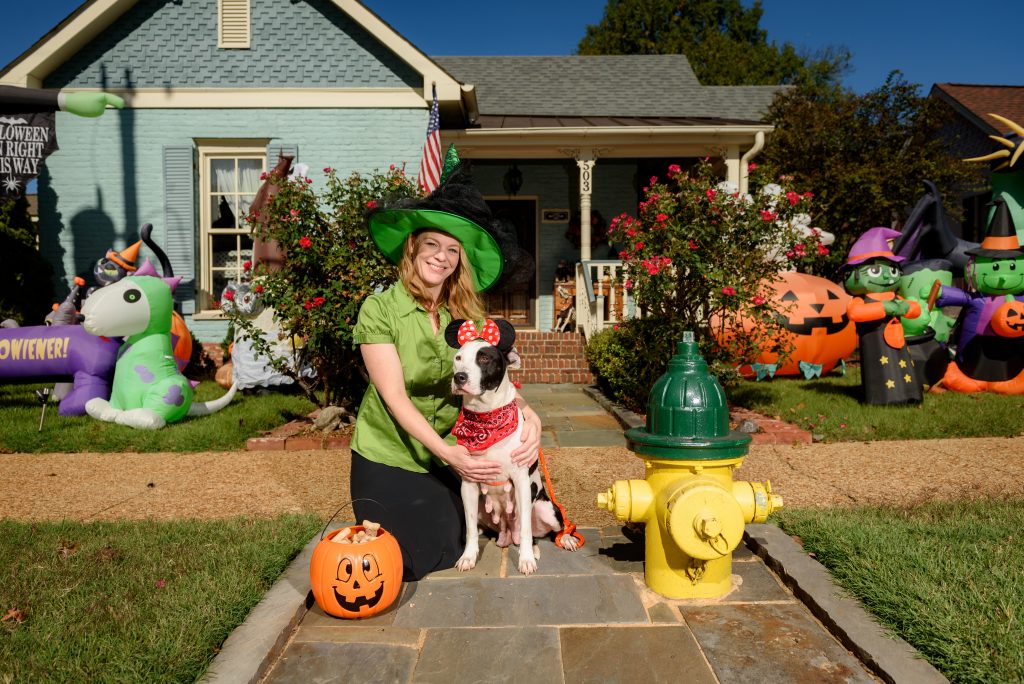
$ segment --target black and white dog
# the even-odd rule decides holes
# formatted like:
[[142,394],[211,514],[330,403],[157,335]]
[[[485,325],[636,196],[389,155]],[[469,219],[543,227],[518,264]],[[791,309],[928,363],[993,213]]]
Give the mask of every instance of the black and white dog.
[[[454,362],[452,393],[463,396],[463,408],[453,432],[461,444],[474,454],[501,463],[502,471],[499,481],[483,484],[463,481],[461,489],[467,528],[465,551],[455,565],[464,572],[475,567],[478,555],[479,524],[498,532],[497,545],[504,548],[511,543],[519,545],[519,569],[524,575],[536,571],[538,553],[533,544],[534,538],[561,531],[565,524],[559,509],[553,505],[545,489],[537,462],[528,469],[511,463],[510,455],[521,443],[523,415],[516,403],[516,390],[508,376],[507,370],[520,368],[520,357],[514,348],[515,330],[507,321],[487,321],[479,332],[472,321],[455,320],[446,328],[445,337],[448,344],[458,350]],[[563,534],[558,542],[563,549],[575,551],[579,543],[572,534]]]

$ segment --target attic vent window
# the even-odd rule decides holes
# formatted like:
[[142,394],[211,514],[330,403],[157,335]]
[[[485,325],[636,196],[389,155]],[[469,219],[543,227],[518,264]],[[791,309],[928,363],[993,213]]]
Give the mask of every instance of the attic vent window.
[[233,48],[248,49],[250,45],[250,0],[219,0],[218,7],[218,48]]

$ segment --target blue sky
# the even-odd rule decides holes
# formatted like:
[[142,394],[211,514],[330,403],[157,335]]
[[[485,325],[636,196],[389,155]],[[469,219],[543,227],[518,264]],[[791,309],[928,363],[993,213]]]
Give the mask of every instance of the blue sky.
[[[1024,7],[1019,0],[975,0],[969,3],[946,0],[875,0],[847,1],[764,0],[762,24],[773,42],[790,42],[799,48],[813,51],[829,45],[842,45],[854,52],[853,68],[843,82],[860,94],[880,86],[892,69],[900,69],[910,82],[922,84],[925,92],[936,82],[1024,85],[1024,50],[1019,34],[1024,21]],[[407,0],[364,0],[365,4],[427,55],[571,55],[588,25],[599,22],[606,0],[522,0],[512,3],[485,2],[467,3],[426,2]],[[0,26],[0,67],[7,64],[79,6],[79,0],[2,0],[18,7]]]

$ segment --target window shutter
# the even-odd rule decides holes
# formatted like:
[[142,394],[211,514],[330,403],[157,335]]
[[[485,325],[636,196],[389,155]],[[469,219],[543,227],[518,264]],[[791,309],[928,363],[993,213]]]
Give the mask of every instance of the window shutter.
[[219,0],[218,7],[218,48],[232,48],[249,49],[251,35],[250,28],[250,0]]
[[196,278],[195,177],[194,149],[190,146],[164,146],[163,150],[165,249],[175,275],[183,278],[175,291],[175,301],[180,303],[183,315],[195,313]]
[[297,144],[275,142],[268,144],[266,151],[266,168],[268,172],[276,167],[279,155],[293,156],[293,164],[300,162]]

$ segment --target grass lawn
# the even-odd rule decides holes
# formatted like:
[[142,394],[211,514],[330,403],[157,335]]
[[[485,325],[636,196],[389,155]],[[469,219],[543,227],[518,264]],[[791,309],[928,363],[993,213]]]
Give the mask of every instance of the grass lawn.
[[831,572],[837,582],[857,598],[883,623],[916,648],[952,682],[1024,682],[1024,546],[1019,542],[1024,524],[1024,500],[932,503],[908,509],[785,509],[774,519],[786,532],[799,536],[805,545]]
[[747,381],[726,390],[730,403],[770,416],[775,416],[822,436],[825,441],[860,441],[992,436],[1015,436],[1024,432],[1020,417],[1024,412],[1024,396],[1003,396],[990,393],[966,394],[947,391],[941,394],[925,394],[923,403],[916,406],[872,406],[859,402],[860,368],[850,368],[845,376],[832,375],[808,381],[786,378],[758,382]]
[[263,596],[289,562],[315,534],[322,522],[312,515],[285,515],[269,520],[241,519],[208,522],[24,523],[0,520],[0,616],[7,615],[0,624],[0,681],[147,681],[192,682],[203,674],[224,640]]
[[[228,406],[213,415],[185,419],[154,431],[136,429],[96,420],[88,416],[74,417],[58,416],[56,403],[47,406],[41,432],[39,426],[42,408],[33,392],[44,385],[0,385],[0,453],[88,452],[180,452],[225,451],[244,449],[246,440],[289,421],[309,414],[315,407],[307,398],[298,394],[271,393],[263,396],[239,392]],[[196,401],[209,401],[222,395],[225,391],[213,382],[202,382],[197,388]]]

